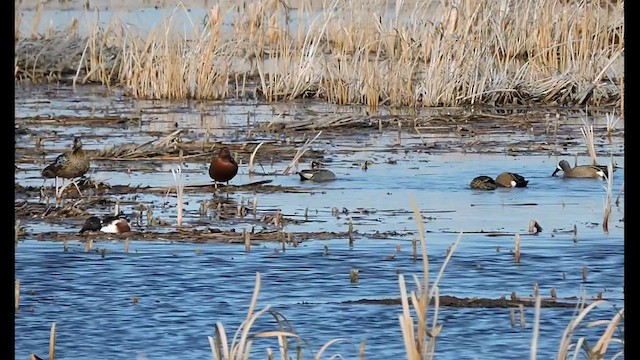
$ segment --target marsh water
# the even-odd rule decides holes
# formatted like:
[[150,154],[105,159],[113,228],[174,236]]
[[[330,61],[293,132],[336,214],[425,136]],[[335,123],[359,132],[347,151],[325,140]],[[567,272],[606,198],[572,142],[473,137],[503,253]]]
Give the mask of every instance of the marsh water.
[[[357,301],[400,298],[399,274],[404,274],[409,291],[417,289],[412,276],[423,277],[421,254],[414,258],[412,241],[418,237],[412,201],[423,216],[432,282],[452,245],[461,237],[439,283],[440,294],[466,298],[532,297],[536,283],[543,298],[555,290],[559,301],[603,298],[607,302],[589,315],[589,320],[611,319],[624,304],[624,164],[623,121],[618,121],[610,143],[605,134],[605,112],[570,112],[553,108],[509,110],[515,114],[526,114],[527,126],[513,126],[490,117],[479,122],[454,122],[419,130],[390,121],[385,126],[325,128],[296,168],[305,168],[311,159],[320,159],[338,178],[328,183],[302,182],[295,173],[283,174],[295,151],[279,153],[278,149],[297,150],[320,130],[264,132],[268,122],[349,114],[356,118],[368,116],[360,107],[338,107],[315,101],[273,104],[247,101],[207,102],[134,100],[96,86],[49,86],[16,88],[16,207],[56,201],[37,196],[43,180],[39,172],[79,136],[89,153],[159,140],[179,129],[181,144],[229,144],[241,169],[228,188],[185,191],[182,227],[177,226],[176,191],[156,192],[144,189],[176,186],[171,170],[179,167],[176,158],[93,158],[88,176],[95,181],[130,188],[130,192],[65,194],[65,204],[104,197],[105,201],[79,215],[66,217],[34,216],[20,218],[24,230],[15,248],[15,277],[21,281],[20,307],[15,316],[15,359],[27,359],[30,353],[47,355],[51,323],[56,323],[56,359],[132,359],[199,359],[211,357],[208,337],[220,321],[230,340],[247,313],[258,271],[262,277],[257,311],[267,306],[285,318],[303,341],[303,358],[309,358],[331,339],[341,338],[324,353],[323,359],[339,353],[343,358],[358,358],[363,339],[367,359],[405,358],[405,351],[399,320],[401,306]],[[437,319],[443,327],[436,344],[437,359],[523,358],[530,355],[535,309],[524,307],[522,324],[518,308],[440,307]],[[566,179],[551,175],[560,158],[583,165],[590,162],[580,131],[583,120],[593,124],[600,163],[612,160],[620,166],[614,173],[608,233],[602,229],[607,182],[595,179]],[[95,235],[93,250],[85,251],[86,237],[77,234],[86,216],[109,214],[115,201],[131,217],[141,203],[150,207],[163,224],[132,221],[134,233],[126,239],[117,236]],[[280,231],[293,237],[283,245],[281,241],[253,241],[249,252],[242,243],[161,236],[185,229],[272,231],[273,224],[259,220],[279,212],[287,220]],[[575,308],[541,308],[537,352],[541,359],[556,356],[563,332],[576,313]],[[471,190],[468,183],[477,175],[497,176],[502,171],[518,172],[529,180],[528,187],[489,191]],[[210,156],[184,156],[182,170],[184,185],[212,184],[207,172]],[[254,204],[256,215],[221,217],[199,211],[203,203]],[[278,354],[275,338],[255,338],[251,358],[266,358],[266,347]],[[257,150],[255,174],[248,174],[250,152],[241,146],[261,142],[274,146]],[[265,313],[251,329],[252,333],[278,329],[273,316]],[[380,114],[430,118],[431,111],[381,109]],[[576,333],[595,343],[605,327],[582,328]],[[514,263],[515,234],[520,237],[521,260]],[[262,180],[272,180],[262,188],[239,186]],[[528,227],[535,219],[543,231],[530,235]],[[459,109],[439,109],[438,118],[457,113]],[[147,232],[158,234],[154,240],[136,236]],[[352,270],[359,271],[358,282],[349,281]],[[473,129],[468,135],[457,131],[460,125]],[[353,244],[346,234],[353,227]]]

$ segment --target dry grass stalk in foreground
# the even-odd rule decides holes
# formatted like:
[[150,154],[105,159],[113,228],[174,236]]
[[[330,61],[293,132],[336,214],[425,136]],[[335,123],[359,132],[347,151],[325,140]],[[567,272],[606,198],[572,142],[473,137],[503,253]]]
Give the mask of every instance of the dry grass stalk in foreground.
[[293,337],[298,338],[296,334],[286,331],[265,331],[250,335],[250,330],[255,321],[266,312],[270,310],[268,306],[258,312],[254,312],[259,294],[261,282],[261,277],[259,271],[256,275],[256,283],[246,319],[239,327],[232,338],[232,342],[228,343],[227,335],[223,326],[220,322],[216,323],[215,338],[211,336],[208,337],[211,348],[213,358],[217,360],[238,360],[249,359],[253,338],[262,337],[277,337],[282,360],[288,357],[287,337]]
[[[587,359],[603,359],[611,343],[617,343],[624,346],[624,330],[621,324],[624,317],[624,308],[615,311],[615,314],[611,320],[603,319],[594,320],[584,325],[584,328],[590,328],[598,326],[606,326],[606,328],[599,338],[594,346],[590,346],[585,336],[580,337],[574,344],[573,340],[574,334],[579,327],[581,323],[589,314],[593,309],[608,303],[603,300],[597,300],[584,308],[584,303],[586,296],[583,295],[581,304],[579,304],[580,311],[572,321],[567,326],[562,336],[560,347],[558,353],[557,360],[567,360],[573,351],[573,359],[577,358],[581,349],[584,350]],[[624,348],[610,358],[613,359],[624,357]],[[613,337],[616,331],[620,332],[619,337]]]
[[[598,2],[569,2],[525,0],[517,2],[470,0],[453,3],[395,1],[395,11],[388,13],[388,0],[336,1],[319,11],[311,10],[303,0],[294,12],[284,2],[256,0],[240,4],[233,0],[221,0],[209,10],[206,19],[193,19],[182,3],[161,23],[144,35],[114,19],[104,29],[96,22],[86,39],[70,29],[54,35],[64,41],[39,45],[37,39],[21,38],[16,42],[15,75],[17,82],[59,81],[70,76],[77,82],[95,81],[125,87],[134,97],[181,99],[224,99],[232,94],[243,99],[250,92],[270,101],[316,96],[337,104],[364,104],[374,108],[380,105],[403,106],[453,106],[479,104],[559,104],[622,105],[624,41],[624,2],[619,1],[605,7]],[[232,25],[223,25],[223,19],[233,17]]]
[[[450,259],[462,236],[460,234],[448,253],[430,291],[429,264],[426,246],[425,233],[423,220],[416,203],[412,200],[413,209],[418,228],[418,233],[420,241],[423,265],[423,284],[417,276],[413,276],[417,286],[417,294],[413,290],[410,295],[412,305],[416,315],[415,323],[410,311],[406,287],[403,274],[399,274],[399,284],[401,293],[402,309],[402,315],[399,316],[401,329],[403,334],[404,343],[407,355],[407,359],[412,360],[433,359],[435,355],[436,338],[443,326],[437,324],[439,307],[439,289],[438,284]],[[430,329],[428,322],[429,303],[434,300],[433,319]],[[417,329],[414,325],[417,321]]]
[[609,227],[608,225],[611,212],[612,193],[613,187],[613,161],[611,160],[607,166],[608,173],[606,177],[605,177],[607,185],[605,189],[606,189],[605,203],[604,206],[603,229],[605,233],[609,233]]

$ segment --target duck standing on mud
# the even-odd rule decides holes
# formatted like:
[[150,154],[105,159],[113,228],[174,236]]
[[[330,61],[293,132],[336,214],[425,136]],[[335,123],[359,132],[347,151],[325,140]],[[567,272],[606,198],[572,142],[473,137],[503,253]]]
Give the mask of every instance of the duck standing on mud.
[[75,137],[73,143],[72,149],[57,156],[54,162],[44,168],[42,174],[46,181],[47,178],[55,178],[56,196],[59,196],[58,192],[58,178],[63,178],[62,192],[64,189],[64,179],[70,179],[77,189],[79,194],[82,195],[82,194],[77,184],[73,179],[83,176],[90,169],[90,163],[89,159],[82,148],[82,143],[80,137]]
[[131,231],[131,227],[128,221],[125,217],[121,216],[106,216],[101,219],[96,216],[92,216],[87,218],[82,228],[79,232],[81,234],[87,231],[98,231],[106,233],[119,234],[125,233]]
[[236,176],[238,169],[238,165],[234,158],[232,157],[228,147],[225,146],[220,149],[218,155],[212,159],[209,169],[209,173],[210,177],[214,180],[216,190],[218,182],[226,182],[227,186],[229,185],[229,181]]

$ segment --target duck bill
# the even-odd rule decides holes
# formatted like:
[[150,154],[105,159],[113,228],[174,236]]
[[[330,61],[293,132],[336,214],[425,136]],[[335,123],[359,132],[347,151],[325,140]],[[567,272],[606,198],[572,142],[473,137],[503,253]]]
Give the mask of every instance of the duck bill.
[[555,176],[561,169],[560,168],[556,168],[552,174],[551,176]]

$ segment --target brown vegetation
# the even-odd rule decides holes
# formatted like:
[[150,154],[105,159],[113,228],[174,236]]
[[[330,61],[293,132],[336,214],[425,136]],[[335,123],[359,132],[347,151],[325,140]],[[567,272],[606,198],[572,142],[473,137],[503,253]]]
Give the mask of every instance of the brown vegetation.
[[[67,31],[16,37],[15,76],[18,82],[70,81],[76,84],[95,82],[124,87],[130,95],[141,98],[212,99],[259,97],[269,101],[314,97],[340,104],[364,104],[374,108],[380,105],[424,107],[484,104],[557,104],[622,105],[624,42],[623,1],[604,6],[596,2],[521,1],[516,3],[476,0],[462,1],[458,7],[449,3],[396,1],[394,10],[388,10],[383,0],[335,2],[316,12],[307,1],[297,1],[294,9],[277,0],[258,0],[242,4],[229,0],[212,6],[204,20],[192,18],[181,4],[160,24],[145,34],[131,30],[116,19],[104,27],[96,25],[86,35],[78,33],[76,20]],[[183,31],[172,31],[182,17],[192,32],[186,38]],[[223,24],[223,19],[232,19],[232,26]]]

